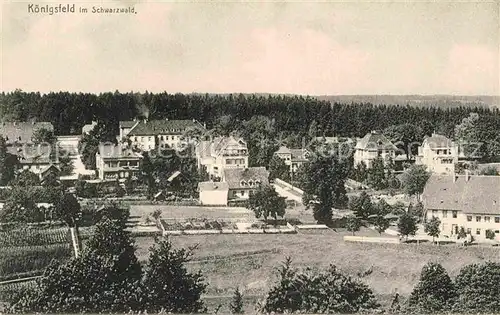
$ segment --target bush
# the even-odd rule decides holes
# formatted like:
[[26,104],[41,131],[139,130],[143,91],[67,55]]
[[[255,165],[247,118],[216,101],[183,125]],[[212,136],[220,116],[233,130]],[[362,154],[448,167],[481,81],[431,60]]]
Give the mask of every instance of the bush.
[[232,314],[239,314],[243,313],[243,302],[242,295],[238,288],[236,288],[233,295],[231,303],[229,304],[229,308]]
[[455,285],[458,295],[457,310],[464,312],[495,313],[500,313],[500,263],[494,262],[489,262],[481,264],[473,264],[462,268],[455,281]]
[[363,311],[376,309],[380,306],[375,299],[373,292],[364,284],[340,273],[333,264],[326,271],[320,272],[312,272],[310,268],[303,272],[299,272],[291,268],[291,260],[287,259],[284,264],[278,269],[279,273],[279,280],[275,287],[270,290],[266,299],[263,311],[280,313],[287,312],[330,313],[354,313]]
[[409,307],[423,313],[447,311],[451,309],[456,297],[456,291],[451,279],[444,268],[440,264],[434,263],[429,263],[423,267],[419,281],[411,293],[409,300]]
[[487,239],[494,240],[496,235],[495,236],[495,232],[492,230],[489,229],[485,231],[485,235]]

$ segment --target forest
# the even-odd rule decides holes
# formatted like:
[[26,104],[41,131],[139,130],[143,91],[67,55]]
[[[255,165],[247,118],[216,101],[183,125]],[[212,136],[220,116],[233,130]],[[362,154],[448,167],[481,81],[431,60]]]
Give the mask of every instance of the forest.
[[480,115],[479,125],[491,131],[500,130],[500,112],[498,108],[462,106],[441,108],[437,106],[421,107],[406,105],[374,105],[370,103],[334,103],[308,96],[258,95],[231,94],[225,95],[199,94],[185,94],[120,92],[95,94],[61,92],[44,94],[18,91],[0,94],[0,121],[50,121],[54,126],[56,135],[80,134],[82,126],[94,120],[103,122],[110,128],[118,130],[118,122],[122,120],[131,120],[135,118],[162,119],[196,119],[207,124],[207,128],[213,128],[222,116],[230,117],[233,122],[244,122],[255,116],[266,116],[272,120],[276,131],[292,134],[306,133],[310,125],[315,121],[319,135],[332,136],[350,136],[361,137],[373,130],[383,130],[394,125],[413,124],[422,129],[426,135],[436,131],[449,136],[454,136],[454,127],[473,112]]

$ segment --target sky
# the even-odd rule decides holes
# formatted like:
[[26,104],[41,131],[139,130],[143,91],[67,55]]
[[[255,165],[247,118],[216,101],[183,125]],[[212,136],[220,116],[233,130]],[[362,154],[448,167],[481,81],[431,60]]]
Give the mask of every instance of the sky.
[[[28,3],[17,0],[1,0],[1,90],[6,91],[17,89],[42,92],[57,91],[85,92],[126,91],[221,93],[283,93],[316,95],[377,94],[421,94],[500,95],[500,30],[500,1],[453,2],[437,1],[397,1],[301,1],[287,2],[265,1],[200,1],[196,2],[128,0],[33,2],[42,5],[75,3],[76,11],[81,7],[87,8],[89,13],[38,14],[29,12]],[[136,14],[92,14],[92,6],[106,8],[125,8],[133,6]]]

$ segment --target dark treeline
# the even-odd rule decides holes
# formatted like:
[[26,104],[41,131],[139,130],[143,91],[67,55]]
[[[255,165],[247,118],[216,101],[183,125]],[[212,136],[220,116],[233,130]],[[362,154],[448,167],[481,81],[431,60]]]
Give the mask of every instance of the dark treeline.
[[374,105],[366,103],[339,104],[303,96],[281,96],[231,95],[144,93],[106,93],[98,94],[61,92],[44,94],[17,90],[13,92],[0,94],[0,121],[48,121],[53,123],[57,135],[79,134],[83,125],[94,120],[106,122],[108,126],[118,126],[119,120],[131,120],[136,117],[147,117],[151,119],[196,119],[207,124],[210,129],[220,116],[229,116],[233,119],[242,121],[247,120],[256,115],[263,115],[275,120],[276,131],[293,132],[305,132],[313,121],[317,122],[320,133],[329,136],[335,135],[348,136],[362,136],[372,130],[381,130],[393,125],[408,123],[418,125],[428,133],[434,131],[452,135],[453,127],[473,111],[485,118],[487,123],[500,128],[500,110],[483,107],[456,107],[452,108],[399,106],[389,105]]

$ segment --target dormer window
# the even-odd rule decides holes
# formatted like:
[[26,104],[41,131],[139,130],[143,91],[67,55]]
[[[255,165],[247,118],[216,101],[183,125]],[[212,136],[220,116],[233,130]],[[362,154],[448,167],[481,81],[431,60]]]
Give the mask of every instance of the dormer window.
[[245,187],[243,186],[247,186],[247,182],[243,180],[240,181],[240,186]]
[[253,185],[254,187],[254,181],[253,180],[249,180],[248,183],[248,185],[252,187]]
[[261,181],[257,179],[255,182],[255,185],[258,186],[261,184]]

